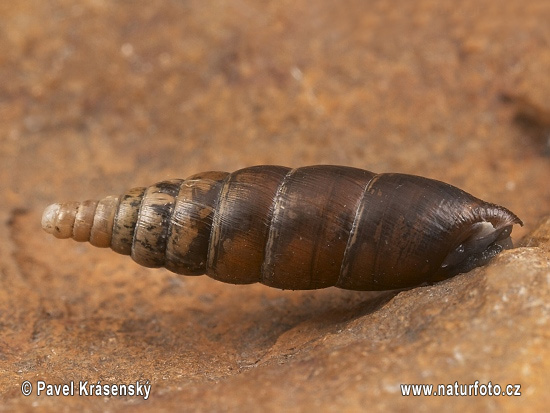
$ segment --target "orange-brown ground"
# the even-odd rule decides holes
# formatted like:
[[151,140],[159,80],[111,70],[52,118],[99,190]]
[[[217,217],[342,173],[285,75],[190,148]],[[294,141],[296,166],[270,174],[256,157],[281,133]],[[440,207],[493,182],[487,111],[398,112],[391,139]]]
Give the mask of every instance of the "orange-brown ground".
[[[323,163],[350,165],[381,172],[392,171],[418,174],[450,182],[483,199],[504,205],[520,216],[526,225],[513,231],[516,240],[532,232],[550,211],[550,23],[550,3],[542,0],[388,1],[149,1],[113,2],[100,0],[39,2],[23,0],[0,4],[0,291],[0,410],[19,410],[33,406],[53,411],[163,409],[234,411],[239,409],[347,411],[400,409],[513,410],[540,411],[550,403],[548,388],[550,314],[548,221],[521,249],[505,253],[489,266],[437,285],[396,293],[359,293],[331,289],[309,292],[278,291],[261,286],[231,286],[200,277],[182,278],[163,270],[139,268],[129,258],[69,241],[57,241],[40,230],[42,208],[52,202],[98,198],[137,186],[207,170],[234,170],[248,165],[273,163],[294,166]],[[399,383],[521,383],[521,397],[402,397]],[[38,380],[53,384],[83,381],[106,384],[150,381],[151,397],[36,397]],[[31,397],[21,395],[21,385],[28,379],[36,387]]]

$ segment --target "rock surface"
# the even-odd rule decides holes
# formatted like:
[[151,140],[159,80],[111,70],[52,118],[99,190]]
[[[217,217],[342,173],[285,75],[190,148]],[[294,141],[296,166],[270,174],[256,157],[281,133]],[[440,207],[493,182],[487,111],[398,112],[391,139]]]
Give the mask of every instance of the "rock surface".
[[[541,411],[549,405],[550,315],[550,161],[545,151],[550,31],[550,4],[534,0],[444,2],[423,0],[395,5],[386,1],[300,1],[182,2],[22,1],[0,4],[4,23],[1,28],[0,91],[0,320],[0,410],[21,410],[33,407],[54,411],[183,409],[191,411],[282,410],[306,411],[417,410],[488,410]],[[98,198],[137,186],[207,170],[234,170],[244,166],[268,163],[296,166],[321,163],[343,164],[375,170],[414,173],[450,182],[483,199],[509,207],[527,224],[512,234],[521,247],[503,253],[487,266],[442,283],[399,292],[352,292],[333,289],[304,292],[280,291],[257,285],[237,286],[217,283],[204,277],[178,277],[168,272],[138,267],[129,258],[73,242],[57,240],[40,231],[41,210],[52,202]],[[477,379],[480,384],[521,384],[521,397],[402,397],[400,384],[473,384]],[[39,380],[55,385],[83,381],[106,384],[150,382],[151,394],[145,397],[36,396]],[[538,108],[533,119],[517,122],[524,106]],[[26,379],[34,386],[33,395],[24,398],[20,388]]]

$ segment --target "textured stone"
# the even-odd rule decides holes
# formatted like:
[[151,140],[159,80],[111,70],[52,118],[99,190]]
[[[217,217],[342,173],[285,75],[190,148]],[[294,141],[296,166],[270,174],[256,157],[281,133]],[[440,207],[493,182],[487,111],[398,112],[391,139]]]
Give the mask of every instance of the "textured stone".
[[[387,1],[258,1],[114,2],[91,0],[22,1],[1,3],[2,23],[0,78],[0,135],[0,410],[169,410],[311,410],[330,411],[389,410],[543,410],[549,405],[549,232],[547,215],[550,202],[550,163],[541,150],[541,128],[530,140],[531,130],[513,122],[518,108],[499,99],[503,92],[523,93],[536,106],[547,112],[543,83],[547,75],[550,3],[533,0],[443,2],[436,0],[402,1],[398,7]],[[119,195],[129,188],[209,170],[234,170],[244,166],[269,163],[293,166],[323,163],[351,165],[377,171],[408,172],[448,181],[481,198],[510,208],[527,224],[514,230],[515,241],[527,235],[519,248],[505,252],[490,264],[442,283],[401,292],[363,293],[330,289],[305,292],[280,291],[257,285],[239,286],[217,283],[204,277],[178,277],[166,271],[139,267],[127,257],[74,242],[57,240],[40,231],[40,215],[49,203]],[[22,397],[22,381],[57,383],[84,380],[106,384],[149,380],[153,391],[147,402],[140,397]],[[521,383],[521,397],[401,397],[400,383]]]
[[546,217],[540,220],[540,224],[534,231],[523,239],[520,245],[526,247],[537,247],[542,249],[550,253],[550,217]]
[[545,74],[550,71],[550,51],[545,50],[534,55],[527,55],[523,63],[525,68],[519,76],[518,84],[513,92],[511,97],[518,103],[518,111],[523,115],[529,118],[534,122],[550,128],[550,101],[548,98],[550,91],[550,79]]
[[522,69],[517,73],[514,86],[509,89],[505,94],[505,98],[511,102],[516,112],[516,123],[521,129],[525,137],[531,140],[531,144],[539,148],[541,153],[546,156],[550,156],[550,100],[548,97],[550,94],[550,79],[547,75],[550,71],[550,53],[547,49],[530,54],[530,53],[523,57],[520,67]]

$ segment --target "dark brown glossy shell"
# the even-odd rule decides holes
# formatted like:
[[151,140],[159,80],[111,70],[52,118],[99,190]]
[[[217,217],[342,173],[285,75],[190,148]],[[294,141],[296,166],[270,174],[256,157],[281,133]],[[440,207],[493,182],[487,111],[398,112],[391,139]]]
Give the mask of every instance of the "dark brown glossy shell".
[[161,182],[147,188],[133,188],[120,197],[109,197],[97,202],[54,204],[45,210],[42,223],[45,230],[60,238],[72,238],[129,255],[139,264],[149,267],[164,267],[179,274],[196,275],[205,273],[214,279],[235,284],[260,283],[283,289],[313,289],[333,286],[355,290],[382,290],[408,287],[440,280],[483,264],[503,249],[511,246],[510,235],[512,224],[521,224],[519,218],[505,208],[482,201],[455,187],[435,180],[405,174],[377,174],[356,168],[324,165],[292,169],[280,166],[255,166],[232,172],[205,172],[188,178]]

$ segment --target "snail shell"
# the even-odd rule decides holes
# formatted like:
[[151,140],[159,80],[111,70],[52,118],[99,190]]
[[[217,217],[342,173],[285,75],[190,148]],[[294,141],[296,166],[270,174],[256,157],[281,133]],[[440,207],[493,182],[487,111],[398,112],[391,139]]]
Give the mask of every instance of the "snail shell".
[[504,249],[512,247],[510,235],[514,224],[523,225],[520,219],[506,208],[483,201],[449,184],[417,176],[391,173],[376,174],[368,171],[349,167],[322,165],[292,169],[280,166],[255,166],[232,172],[205,172],[182,179],[164,181],[148,187],[133,188],[119,197],[107,197],[99,201],[71,202],[51,205],[45,210],[42,220],[44,230],[59,238],[71,238],[131,256],[137,263],[147,267],[164,267],[178,274],[194,275],[205,274],[220,281],[237,284],[260,283],[282,289],[315,289],[333,286],[354,290],[383,290],[409,287],[441,280],[484,264]]

